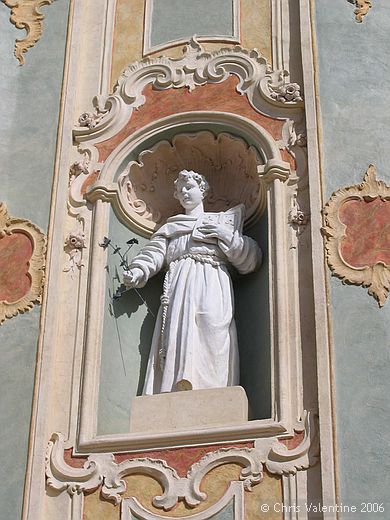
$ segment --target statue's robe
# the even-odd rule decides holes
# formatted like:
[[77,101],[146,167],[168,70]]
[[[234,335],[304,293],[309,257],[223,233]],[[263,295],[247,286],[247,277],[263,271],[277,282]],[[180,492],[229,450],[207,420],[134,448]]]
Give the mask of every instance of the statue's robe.
[[198,217],[177,215],[170,218],[152,237],[150,241],[132,261],[129,268],[138,267],[143,271],[144,277],[140,286],[165,266],[168,268],[164,283],[164,293],[156,321],[148,364],[143,394],[154,394],[184,389],[200,389],[230,386],[239,384],[239,361],[236,326],[234,319],[234,295],[228,265],[233,265],[239,273],[245,274],[253,271],[261,264],[261,252],[256,242],[235,230],[230,246],[219,240],[215,239],[213,244],[193,239],[192,232]]

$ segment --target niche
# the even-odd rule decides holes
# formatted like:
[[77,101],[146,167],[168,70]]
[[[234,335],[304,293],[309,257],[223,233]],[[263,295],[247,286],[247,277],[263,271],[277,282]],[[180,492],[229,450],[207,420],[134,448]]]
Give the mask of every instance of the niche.
[[[235,298],[235,313],[238,332],[240,356],[240,382],[248,398],[251,419],[265,419],[271,417],[271,357],[268,268],[268,229],[266,209],[266,185],[261,176],[266,161],[261,151],[241,137],[226,131],[212,132],[207,129],[194,132],[176,133],[171,139],[160,135],[156,143],[137,153],[141,147],[126,154],[113,176],[113,181],[110,185],[110,201],[108,235],[111,242],[107,252],[105,269],[106,273],[99,384],[97,435],[109,435],[128,432],[132,399],[142,393],[154,326],[162,294],[163,272],[156,276],[142,289],[128,291],[118,297],[122,279],[123,259],[114,249],[120,247],[128,262],[136,254],[155,230],[165,223],[167,218],[184,211],[173,196],[173,183],[181,169],[193,170],[205,176],[211,186],[204,204],[206,211],[224,211],[243,203],[246,209],[244,233],[255,239],[263,251],[263,265],[258,272],[245,276],[233,275]],[[96,201],[107,195],[107,185],[101,177],[88,194],[90,200]],[[132,246],[126,254],[127,242],[136,239],[139,243]]]

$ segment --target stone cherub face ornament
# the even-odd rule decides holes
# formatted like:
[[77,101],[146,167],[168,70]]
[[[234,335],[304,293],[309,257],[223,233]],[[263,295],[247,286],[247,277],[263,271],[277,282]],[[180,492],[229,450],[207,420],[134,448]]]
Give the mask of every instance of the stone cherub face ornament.
[[205,178],[197,172],[182,170],[175,182],[175,195],[186,212],[172,217],[152,236],[150,241],[132,261],[129,270],[124,273],[124,284],[130,288],[143,287],[147,281],[165,266],[167,270],[165,277],[160,309],[156,321],[143,392],[147,394],[185,390],[231,386],[239,384],[239,361],[236,329],[233,312],[234,295],[228,265],[233,265],[242,275],[253,271],[261,265],[261,252],[256,242],[242,234],[245,207],[241,205],[224,212],[210,213],[204,211],[203,200],[209,187]]

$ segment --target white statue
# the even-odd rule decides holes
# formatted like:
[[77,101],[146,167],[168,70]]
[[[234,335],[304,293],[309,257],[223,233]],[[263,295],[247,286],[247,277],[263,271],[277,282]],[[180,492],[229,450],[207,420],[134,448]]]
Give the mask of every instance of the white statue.
[[175,196],[185,210],[185,214],[174,215],[152,236],[150,241],[132,261],[129,270],[124,273],[124,284],[130,288],[143,287],[147,281],[165,266],[167,270],[161,304],[155,326],[143,393],[154,394],[173,391],[231,386],[239,384],[239,362],[236,327],[234,319],[234,296],[228,265],[232,265],[242,274],[250,273],[261,265],[261,252],[255,241],[241,233],[245,208],[242,204],[226,212],[204,213],[203,200],[209,187],[205,177],[192,171],[182,170],[175,182]]

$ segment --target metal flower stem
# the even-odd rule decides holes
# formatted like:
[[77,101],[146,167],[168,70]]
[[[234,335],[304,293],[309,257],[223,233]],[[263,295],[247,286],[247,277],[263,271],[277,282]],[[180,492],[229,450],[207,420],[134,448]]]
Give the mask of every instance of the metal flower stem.
[[[111,241],[108,237],[104,237],[103,243],[99,244],[104,250],[110,247],[114,250],[112,254],[118,254],[121,260],[120,266],[125,268],[125,270],[129,270],[130,268],[127,258],[127,255],[132,246],[136,243],[138,243],[138,239],[132,239],[127,242],[128,247],[124,254],[121,253],[121,247],[112,245]],[[147,303],[140,293],[136,288],[121,290],[119,287],[112,299],[117,301],[122,295],[130,290],[134,290],[142,302],[146,307],[149,313],[155,318],[154,314],[151,310]]]

